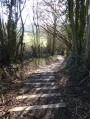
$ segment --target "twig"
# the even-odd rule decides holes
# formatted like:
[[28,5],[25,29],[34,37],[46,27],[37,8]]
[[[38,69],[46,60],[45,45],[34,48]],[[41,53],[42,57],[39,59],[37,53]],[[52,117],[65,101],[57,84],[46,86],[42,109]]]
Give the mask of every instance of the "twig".
[[90,74],[89,72],[88,76],[87,76],[83,79],[82,79],[78,85],[79,87],[88,77],[89,79]]

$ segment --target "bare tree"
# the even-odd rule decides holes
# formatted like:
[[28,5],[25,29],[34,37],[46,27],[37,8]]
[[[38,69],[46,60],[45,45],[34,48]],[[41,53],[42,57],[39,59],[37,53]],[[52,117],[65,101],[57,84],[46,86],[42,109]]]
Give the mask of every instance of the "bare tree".
[[56,44],[57,39],[58,39],[62,42],[64,42],[66,46],[67,46],[70,51],[71,47],[71,43],[68,40],[67,35],[64,34],[66,33],[61,32],[61,28],[63,24],[64,26],[65,20],[65,16],[64,14],[66,13],[64,13],[66,9],[66,7],[64,7],[66,3],[66,1],[62,2],[63,1],[53,0],[42,0],[41,5],[39,16],[40,26],[45,32],[46,30],[46,34],[49,35],[48,38],[48,45],[47,47],[52,55],[55,54]]
[[[0,22],[1,23],[1,27],[0,27],[2,32],[0,32],[1,35],[2,33],[2,38],[1,38],[3,42],[1,42],[1,43],[3,58],[4,63],[8,63],[10,64],[14,61],[18,50],[17,49],[18,42],[17,39],[17,24],[19,20],[21,20],[22,26],[21,31],[22,29],[22,38],[23,40],[24,28],[23,21],[22,16],[23,15],[21,15],[24,8],[25,2],[26,2],[25,0],[21,1],[21,0],[20,1],[14,0],[16,1],[11,0],[7,1],[7,0],[2,1],[0,2],[2,5],[2,10],[4,6],[6,8],[2,14],[1,17],[1,19],[5,19],[3,18],[2,18],[4,14],[8,14],[6,15],[7,19],[6,23],[2,22]],[[22,8],[21,10],[21,3],[23,7]],[[3,27],[3,31],[2,29]],[[7,55],[4,55],[5,54]]]

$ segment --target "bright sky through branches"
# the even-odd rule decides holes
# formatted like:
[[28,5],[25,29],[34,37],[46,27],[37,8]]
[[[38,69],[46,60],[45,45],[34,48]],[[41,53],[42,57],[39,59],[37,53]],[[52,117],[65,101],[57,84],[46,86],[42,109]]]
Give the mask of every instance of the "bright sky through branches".
[[[29,25],[33,24],[33,3],[34,1],[34,6],[36,6],[37,2],[41,2],[44,0],[26,0],[25,6],[22,12],[22,16],[23,20],[26,25]],[[45,22],[49,22],[53,23],[53,18],[52,13],[46,11],[50,11],[50,9],[51,11],[50,6],[46,6],[44,3],[43,5],[39,6],[41,10],[40,12],[42,13],[40,16],[42,20],[40,22],[40,18],[39,17],[40,24],[43,24],[44,20]],[[5,11],[3,13],[5,13],[6,9],[5,7],[1,7],[1,1],[0,3],[0,12],[1,16],[4,16],[1,18],[4,18],[4,22],[7,22],[7,16],[9,15],[5,14],[2,14],[2,10]],[[60,10],[59,9],[66,9],[64,7],[66,6],[62,6],[62,4],[60,8],[58,8],[58,2],[57,4],[58,0],[57,0],[55,1],[57,5],[57,10],[59,14]],[[49,0],[46,0],[46,2],[49,2],[51,4]],[[21,21],[19,20],[18,24],[20,24]],[[63,21],[62,20],[62,19],[60,18],[59,20]],[[61,17],[64,18],[65,19],[64,17],[66,16]],[[58,21],[59,23],[61,22],[59,21]]]
[[[33,23],[33,1],[34,1],[34,3],[35,5],[37,1],[39,2],[43,1],[42,0],[26,0],[26,6],[23,11],[22,14],[23,20],[25,21],[26,19],[26,24],[29,25],[32,23]],[[27,20],[26,18],[27,16]]]
[[[25,21],[26,20],[26,23],[27,25],[33,22],[33,13],[32,9],[33,5],[33,0],[31,1],[26,1],[26,6],[23,11],[22,14],[23,20]],[[27,17],[28,18],[26,18],[26,17]]]
[[[26,5],[25,5],[25,8],[23,9],[22,16],[23,17],[23,21],[25,21],[26,20],[26,24],[30,24],[33,23],[33,0],[26,0],[26,3],[25,3]],[[5,7],[2,7],[2,5],[0,0],[0,15],[2,16],[3,15],[3,18],[4,18],[4,22],[6,22],[7,21],[7,14],[2,14],[5,13],[6,9]],[[34,0],[34,3],[36,3],[37,1],[39,1],[39,2],[43,0]],[[3,10],[3,13],[2,13],[2,10]],[[28,17],[27,16],[28,16]],[[27,18],[27,19],[26,19]]]

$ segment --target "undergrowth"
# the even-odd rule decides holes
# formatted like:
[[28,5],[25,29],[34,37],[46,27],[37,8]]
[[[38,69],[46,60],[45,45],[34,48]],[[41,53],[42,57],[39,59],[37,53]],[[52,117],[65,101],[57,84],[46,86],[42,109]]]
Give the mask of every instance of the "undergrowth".
[[75,60],[76,56],[73,54],[72,54],[67,58],[66,63],[64,67],[65,72],[69,75],[70,79],[71,82],[72,80],[72,83],[76,84],[74,83],[78,84],[82,79],[86,77],[89,73],[87,69],[85,64],[85,60],[83,59],[82,58],[79,65],[77,65],[75,64]]

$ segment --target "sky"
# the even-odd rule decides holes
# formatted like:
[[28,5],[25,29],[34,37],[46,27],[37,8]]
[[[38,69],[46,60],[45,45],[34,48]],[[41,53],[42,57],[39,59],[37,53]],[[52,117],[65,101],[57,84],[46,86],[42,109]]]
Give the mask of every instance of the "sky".
[[[33,23],[33,0],[26,0],[26,6],[23,11],[22,14],[23,20],[25,21],[26,20],[26,23],[27,25]],[[37,1],[40,2],[43,0],[34,0],[34,4],[36,4]],[[26,18],[26,16],[27,17],[27,21]],[[29,16],[27,16],[27,15],[28,15]]]
[[[26,18],[27,17],[26,23],[27,25],[33,23],[33,10],[32,9],[33,9],[33,1],[34,1],[34,4],[36,4],[36,3],[38,1],[38,2],[42,2],[42,0],[26,0],[26,6],[25,9],[23,10],[22,15],[24,22]],[[52,20],[53,18],[52,18],[52,14],[50,15],[50,13],[46,13],[45,10],[44,10],[44,12],[43,12],[43,9],[49,10],[49,6],[48,9],[47,9],[47,7],[45,8],[45,6],[40,6],[41,9],[42,9],[42,12],[43,12],[43,19],[45,17],[45,20],[47,18],[50,21],[52,22]],[[59,10],[60,13],[60,10],[59,9],[66,9],[66,7],[65,6],[62,6],[62,4],[61,4],[61,8],[57,8],[57,10]],[[63,16],[62,18],[65,19],[65,16]],[[56,0],[57,1],[57,3],[56,3],[58,5],[58,0]],[[46,0],[48,2],[49,0]],[[27,16],[28,15],[28,17]],[[62,11],[62,10],[61,10]],[[62,20],[62,19],[61,19]],[[42,22],[43,22],[43,21]],[[41,22],[40,23],[41,23]]]
[[[33,1],[34,1],[34,2],[36,4],[37,1],[41,2],[42,0],[26,0],[26,5],[22,13],[22,18],[23,18],[23,20],[25,22],[26,25],[31,25],[33,23],[33,10],[32,9],[33,9]],[[43,18],[45,17],[45,18],[47,17],[47,19],[50,21],[51,18],[50,16],[50,14],[45,15],[43,11]],[[4,22],[7,21],[7,16],[4,14]],[[0,3],[0,13],[2,15],[2,8]],[[3,11],[7,10],[5,8],[3,8]],[[48,2],[49,0],[47,0]],[[20,21],[18,23],[20,23]],[[46,20],[44,19],[44,20]],[[0,2],[1,3],[1,2]],[[43,8],[42,8],[43,9]],[[26,21],[26,22],[25,22]],[[43,22],[43,21],[42,22]]]
[[[33,0],[29,1],[26,1],[26,6],[23,11],[22,14],[23,20],[25,21],[26,19],[26,23],[27,25],[33,23],[33,13],[32,8],[33,4]],[[27,19],[25,18],[27,17]],[[29,16],[27,16],[27,15],[28,15]]]
[[[24,22],[26,20],[26,24],[29,24],[33,22],[33,12],[32,12],[33,0],[26,0],[26,7],[24,9],[22,13],[22,17],[23,17]],[[5,12],[6,8],[4,6],[3,9],[2,9],[1,1],[0,1],[0,14],[1,16],[3,15],[4,18],[4,22],[6,22],[7,21],[7,15],[6,14],[2,14],[2,11]],[[38,0],[35,0],[35,2]],[[26,20],[26,17],[27,17],[27,20]],[[29,16],[27,17],[27,15]],[[28,14],[29,14],[29,15]]]

